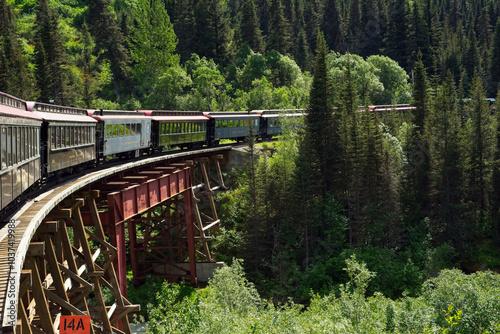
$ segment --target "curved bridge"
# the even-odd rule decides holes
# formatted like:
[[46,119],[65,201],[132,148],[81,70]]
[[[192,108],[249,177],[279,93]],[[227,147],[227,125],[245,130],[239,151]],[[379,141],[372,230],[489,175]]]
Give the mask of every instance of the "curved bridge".
[[[184,279],[197,284],[196,260],[212,262],[208,244],[211,238],[204,233],[219,224],[212,195],[215,188],[224,187],[219,161],[231,148],[223,147],[149,158],[95,171],[73,180],[63,183],[31,200],[19,209],[0,231],[0,333],[58,333],[62,315],[91,315],[90,333],[131,333],[127,314],[139,311],[139,306],[131,304],[126,297],[126,262],[132,266],[134,285],[148,277],[162,277],[172,280]],[[197,207],[202,196],[205,200],[205,213]],[[211,182],[219,184],[212,188]],[[128,231],[128,245],[125,239]]]

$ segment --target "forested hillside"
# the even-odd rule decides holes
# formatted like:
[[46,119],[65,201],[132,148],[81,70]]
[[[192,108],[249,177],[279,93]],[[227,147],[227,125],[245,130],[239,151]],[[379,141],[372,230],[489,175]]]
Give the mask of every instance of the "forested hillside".
[[[309,77],[306,73],[312,70],[318,32],[323,31],[329,49],[342,54],[348,51],[364,58],[374,55],[387,55],[410,74],[420,50],[427,72],[441,83],[450,70],[456,85],[462,83],[465,96],[469,95],[473,74],[476,69],[491,98],[495,96],[500,74],[500,27],[497,23],[500,7],[496,0],[429,0],[407,1],[385,0],[162,0],[87,0],[0,0],[0,90],[22,98],[85,107],[226,110],[242,110],[256,108],[306,107]],[[390,95],[381,100],[371,95],[373,103],[390,103]]]

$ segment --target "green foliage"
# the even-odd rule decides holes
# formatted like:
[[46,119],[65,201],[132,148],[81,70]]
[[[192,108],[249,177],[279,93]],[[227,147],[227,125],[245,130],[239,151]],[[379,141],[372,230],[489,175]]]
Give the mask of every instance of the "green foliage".
[[[498,312],[500,305],[499,299],[500,293],[500,277],[490,272],[480,272],[470,275],[466,275],[457,270],[445,270],[437,277],[429,280],[424,284],[422,297],[436,310],[442,310],[437,315],[436,321],[438,325],[445,328],[449,326],[449,321],[453,320],[457,322],[453,327],[453,332],[460,333],[483,333],[484,331],[495,332],[495,327],[499,320],[500,316]],[[461,319],[455,317],[461,313]],[[450,319],[452,315],[454,319]]]
[[466,275],[456,270],[444,270],[440,275],[425,282],[422,295],[418,297],[406,297],[396,300],[391,300],[378,293],[371,295],[367,292],[372,282],[378,275],[370,271],[365,263],[358,261],[358,257],[353,255],[346,259],[344,271],[347,279],[346,284],[342,284],[337,293],[333,292],[325,295],[313,294],[309,307],[305,308],[290,301],[278,306],[261,298],[253,285],[245,277],[240,260],[235,260],[232,266],[222,268],[216,272],[214,278],[205,289],[194,291],[178,285],[165,283],[156,298],[157,303],[148,305],[149,329],[152,333],[294,333],[481,333],[497,333],[500,321],[498,312],[500,296],[500,277],[490,272]]
[[165,83],[158,85],[158,82],[165,81],[165,77],[171,77],[173,73],[170,69],[179,66],[179,56],[174,53],[177,44],[177,40],[171,23],[163,2],[159,1],[148,1],[138,0],[135,4],[133,15],[136,17],[135,23],[129,43],[130,45],[131,56],[135,64],[133,68],[133,77],[141,93],[147,96],[150,101],[148,108],[161,108],[165,107],[159,101],[165,97],[163,96]]

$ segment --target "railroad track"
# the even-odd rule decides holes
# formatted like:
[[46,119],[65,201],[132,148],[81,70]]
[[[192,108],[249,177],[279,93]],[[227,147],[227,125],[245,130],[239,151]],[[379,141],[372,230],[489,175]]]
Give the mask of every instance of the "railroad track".
[[[46,216],[62,202],[76,192],[98,181],[116,174],[122,172],[139,167],[156,164],[166,160],[175,161],[190,159],[197,156],[222,153],[231,149],[231,145],[222,147],[208,148],[199,150],[176,152],[167,152],[163,154],[132,161],[119,161],[96,168],[89,172],[83,172],[78,175],[73,175],[65,179],[60,178],[56,180],[56,184],[48,184],[34,196],[29,199],[12,215],[4,221],[4,226],[0,230],[0,333],[12,332],[17,324],[19,296],[28,283],[35,284],[33,276],[29,278],[23,268],[27,255],[30,250],[30,242]],[[41,287],[43,282],[39,282]]]

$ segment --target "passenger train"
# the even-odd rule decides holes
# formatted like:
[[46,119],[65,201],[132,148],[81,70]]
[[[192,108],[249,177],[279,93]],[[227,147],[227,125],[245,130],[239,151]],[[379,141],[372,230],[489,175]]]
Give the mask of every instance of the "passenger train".
[[[103,110],[91,110],[34,102],[27,102],[15,97],[0,92],[0,189],[2,193],[0,200],[0,218],[14,205],[20,197],[55,175],[93,167],[102,163],[111,158],[136,158],[176,147],[188,149],[219,145],[220,141],[226,139],[241,141],[251,134],[257,138],[269,139],[282,132],[282,120],[303,117],[305,110],[257,110],[245,112],[162,111],[156,110],[125,111]],[[373,111],[385,111],[396,107],[400,111],[414,109],[407,105],[369,107]]]
[[156,110],[125,111],[103,110],[91,110],[34,102],[27,102],[15,97],[0,92],[0,189],[2,193],[0,200],[0,217],[23,195],[55,175],[97,166],[110,158],[133,158],[164,151],[172,147],[187,148],[198,148],[218,145],[222,139],[244,140],[253,131],[255,137],[266,139],[281,133],[281,120],[285,117],[302,117],[304,110],[265,110],[241,112],[160,111]]

